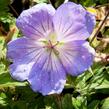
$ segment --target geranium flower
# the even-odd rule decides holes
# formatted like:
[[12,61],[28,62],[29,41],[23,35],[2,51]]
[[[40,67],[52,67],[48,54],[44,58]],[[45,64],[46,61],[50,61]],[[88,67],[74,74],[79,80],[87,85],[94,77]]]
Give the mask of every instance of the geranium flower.
[[30,84],[31,88],[36,92],[39,92],[45,95],[57,93],[61,93],[63,89],[66,82],[66,78],[67,74],[69,74],[73,76],[76,76],[82,73],[88,69],[92,64],[93,60],[93,56],[94,50],[90,47],[88,42],[86,41],[85,41],[90,35],[91,34],[95,24],[95,19],[93,15],[88,12],[80,5],[70,2],[63,4],[56,10],[49,4],[38,4],[27,10],[23,11],[16,21],[17,26],[22,32],[24,36],[23,37],[10,42],[8,45],[8,49],[7,54],[8,58],[12,60],[13,64],[10,65],[10,73],[13,78],[18,80],[21,81],[27,80]]

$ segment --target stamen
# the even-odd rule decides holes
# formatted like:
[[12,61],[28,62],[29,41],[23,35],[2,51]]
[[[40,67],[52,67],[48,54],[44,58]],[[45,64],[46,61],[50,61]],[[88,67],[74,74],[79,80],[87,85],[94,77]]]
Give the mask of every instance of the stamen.
[[48,43],[45,47],[44,45],[43,48],[52,48],[52,49],[59,44],[59,41],[55,42],[57,43],[53,45],[51,40],[50,39]]
[[50,40],[49,41],[50,47],[52,47],[52,44]]
[[54,47],[59,44],[59,41],[56,41],[58,42],[54,45],[52,46]]

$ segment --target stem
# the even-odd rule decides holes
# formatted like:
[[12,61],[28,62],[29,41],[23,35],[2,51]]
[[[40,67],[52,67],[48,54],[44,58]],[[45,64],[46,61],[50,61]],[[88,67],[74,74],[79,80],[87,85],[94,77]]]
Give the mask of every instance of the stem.
[[64,109],[62,107],[62,103],[61,96],[60,95],[56,95],[56,98],[58,106],[59,109]]
[[13,8],[14,7],[9,4],[9,6],[13,11],[16,15],[18,18],[19,15],[15,9]]
[[94,7],[96,8],[101,8],[99,7],[109,6],[109,3],[105,3],[107,4],[104,4],[100,5]]
[[98,34],[101,29],[103,25],[107,19],[109,15],[109,9],[107,13],[107,14],[99,27],[97,31],[94,35],[90,42],[90,44],[91,44]]
[[49,0],[48,1],[48,3],[52,5],[51,1]]

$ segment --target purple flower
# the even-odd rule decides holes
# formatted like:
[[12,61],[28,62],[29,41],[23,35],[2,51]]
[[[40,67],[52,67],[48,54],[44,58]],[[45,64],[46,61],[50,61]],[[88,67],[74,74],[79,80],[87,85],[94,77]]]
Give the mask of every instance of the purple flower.
[[45,95],[57,93],[61,93],[63,89],[66,82],[66,75],[69,74],[73,76],[76,76],[82,73],[88,69],[91,65],[93,61],[93,56],[94,50],[90,47],[88,42],[86,41],[85,41],[90,35],[91,34],[95,24],[95,17],[88,12],[80,5],[70,2],[67,3],[63,4],[56,10],[49,4],[39,4],[27,10],[23,11],[19,17],[18,16],[17,23],[16,21],[18,27],[22,32],[24,36],[23,37],[16,40],[12,41],[8,44],[8,49],[7,54],[8,58],[12,60],[13,62],[14,63],[10,65],[10,73],[13,78],[18,80],[21,81],[27,80],[30,84],[32,89],[37,92],[37,91]]

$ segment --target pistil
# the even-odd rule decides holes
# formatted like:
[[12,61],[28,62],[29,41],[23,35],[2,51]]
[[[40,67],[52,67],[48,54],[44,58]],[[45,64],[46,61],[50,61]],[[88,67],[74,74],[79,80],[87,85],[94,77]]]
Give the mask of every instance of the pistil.
[[59,41],[55,42],[57,43],[53,45],[51,40],[49,40],[47,45],[43,47],[45,48],[49,48],[53,49],[55,47],[59,44]]

